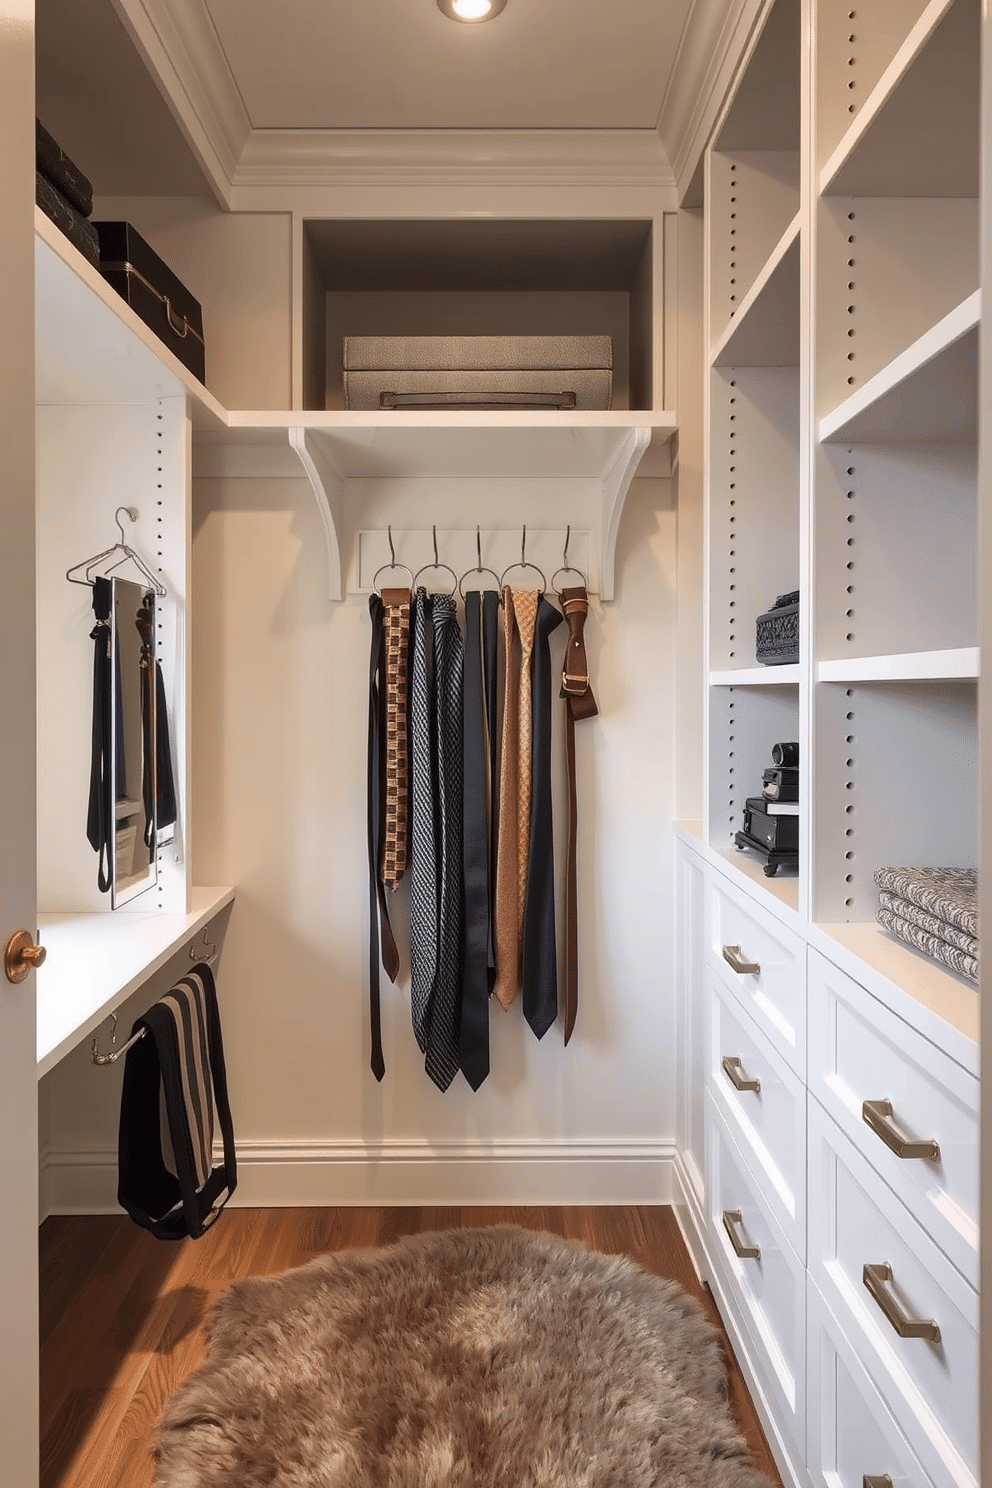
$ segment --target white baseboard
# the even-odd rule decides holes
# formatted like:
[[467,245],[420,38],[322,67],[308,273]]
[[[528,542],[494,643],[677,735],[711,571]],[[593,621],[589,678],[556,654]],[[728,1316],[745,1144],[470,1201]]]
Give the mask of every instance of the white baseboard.
[[[371,1144],[362,1141],[286,1143],[276,1141],[238,1144],[238,1187],[232,1204],[239,1207],[321,1207],[337,1205],[415,1205],[666,1204],[672,1201],[675,1145],[672,1139],[620,1141],[558,1141],[430,1142],[414,1140]],[[47,1147],[41,1156],[41,1214],[117,1213],[117,1148],[78,1150]]]

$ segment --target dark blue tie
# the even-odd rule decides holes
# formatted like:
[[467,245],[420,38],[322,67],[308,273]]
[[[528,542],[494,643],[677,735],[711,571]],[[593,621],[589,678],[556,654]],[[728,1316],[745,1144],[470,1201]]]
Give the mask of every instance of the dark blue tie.
[[522,964],[522,1003],[525,1016],[535,1035],[540,1039],[557,1018],[558,1007],[551,776],[551,675],[550,636],[564,618],[542,595],[538,603],[533,653],[532,714],[532,797],[528,870],[524,918]]

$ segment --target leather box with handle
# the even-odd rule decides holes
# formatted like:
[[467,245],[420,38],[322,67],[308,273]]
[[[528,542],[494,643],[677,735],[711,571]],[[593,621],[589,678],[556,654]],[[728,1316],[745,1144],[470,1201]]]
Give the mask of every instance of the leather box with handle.
[[201,306],[188,289],[128,222],[95,222],[100,243],[100,269],[103,276],[159,338],[201,382],[205,382],[205,351]]

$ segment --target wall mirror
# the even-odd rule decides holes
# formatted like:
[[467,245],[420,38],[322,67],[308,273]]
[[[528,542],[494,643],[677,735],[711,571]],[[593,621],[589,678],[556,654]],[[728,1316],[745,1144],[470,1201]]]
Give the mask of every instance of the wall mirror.
[[112,909],[127,903],[157,883],[156,822],[157,788],[155,626],[156,594],[145,586],[117,576],[112,578],[111,630],[113,641],[113,706],[111,722],[111,753],[113,821],[110,856]]

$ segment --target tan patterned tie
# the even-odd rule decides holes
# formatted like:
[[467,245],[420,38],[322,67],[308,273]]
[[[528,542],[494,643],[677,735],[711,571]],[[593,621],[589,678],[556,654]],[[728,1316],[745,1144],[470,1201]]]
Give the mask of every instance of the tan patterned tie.
[[512,588],[511,593],[514,615],[520,638],[521,653],[519,677],[517,772],[517,864],[518,886],[518,933],[522,944],[530,845],[532,777],[532,659],[539,590]]
[[387,589],[382,591],[386,656],[386,765],[384,843],[380,878],[387,888],[395,891],[404,876],[407,860],[409,793],[407,708],[409,665],[410,589]]
[[505,1010],[512,1005],[520,986],[520,944],[517,847],[517,808],[518,688],[515,681],[514,614],[510,587],[504,586],[503,592],[504,682],[504,703],[499,778],[497,851],[495,893],[495,950],[496,972],[494,993]]

